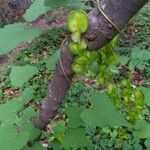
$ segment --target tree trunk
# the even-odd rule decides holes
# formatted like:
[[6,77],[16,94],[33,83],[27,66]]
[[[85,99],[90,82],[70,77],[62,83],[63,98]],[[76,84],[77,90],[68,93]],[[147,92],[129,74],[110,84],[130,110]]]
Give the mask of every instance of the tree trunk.
[[[62,64],[58,61],[55,72],[54,76],[50,85],[49,86],[47,96],[43,101],[40,108],[40,116],[34,119],[35,126],[40,129],[44,129],[46,126],[56,114],[64,98],[64,97],[70,86],[70,84],[67,79],[72,80],[74,74],[71,68],[71,64],[72,64],[74,60],[74,56],[69,52],[67,41],[66,43],[62,49],[60,59],[62,60]],[[96,9],[95,9],[89,13],[90,22],[90,26],[88,30],[83,36],[83,38],[87,41],[88,45],[88,49],[93,50],[98,50],[111,40],[117,33],[117,31],[115,27],[104,17],[97,7]],[[149,1],[147,0],[100,0],[100,5],[104,12],[111,21],[121,30],[128,22],[143,6],[145,4]],[[64,67],[63,72],[61,65]],[[64,75],[64,71],[65,73],[67,75]]]
[[30,6],[33,0],[3,0],[1,1],[0,2],[0,24],[5,25],[19,20],[19,21],[23,19],[22,16],[27,8]]

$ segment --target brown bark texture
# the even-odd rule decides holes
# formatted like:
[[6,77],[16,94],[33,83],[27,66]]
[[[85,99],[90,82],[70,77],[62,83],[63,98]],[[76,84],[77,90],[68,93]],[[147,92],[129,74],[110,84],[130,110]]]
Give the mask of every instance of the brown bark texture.
[[22,16],[27,8],[30,6],[33,0],[0,0],[0,23],[4,25],[6,25],[15,21],[18,21],[19,19],[19,21],[23,19]]
[[[48,89],[47,96],[43,101],[40,108],[40,113],[39,117],[35,118],[34,122],[36,127],[42,129],[44,129],[46,126],[56,114],[64,98],[64,97],[70,86],[70,84],[67,80],[64,74],[64,71],[67,77],[71,82],[72,79],[74,74],[71,68],[71,64],[72,64],[74,60],[74,56],[69,52],[67,41],[66,43],[61,50],[61,54],[60,59],[62,60],[62,64],[58,61],[54,75],[54,76],[50,85]],[[82,38],[86,40],[88,44],[88,49],[93,50],[98,50],[111,40],[114,36],[118,33],[116,29],[102,14],[97,7],[94,10],[89,13],[90,25],[88,31],[84,34]],[[100,5],[103,11],[112,22],[121,30],[128,22],[143,6],[145,4],[149,1],[147,0],[100,0]],[[62,69],[61,65],[62,67],[63,65],[63,71]]]

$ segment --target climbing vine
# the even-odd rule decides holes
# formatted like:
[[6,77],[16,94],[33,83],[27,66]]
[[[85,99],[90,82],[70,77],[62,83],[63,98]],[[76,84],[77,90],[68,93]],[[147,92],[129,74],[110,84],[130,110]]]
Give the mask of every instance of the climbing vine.
[[88,16],[85,11],[81,10],[72,10],[68,16],[68,22],[67,20],[68,28],[68,29],[71,33],[71,41],[69,44],[69,48],[72,54],[76,55],[74,62],[72,66],[73,71],[77,74],[83,74],[88,77],[91,78],[96,78],[99,85],[105,87],[107,90],[108,95],[110,99],[114,104],[114,105],[120,109],[124,110],[124,113],[126,113],[127,117],[126,117],[128,121],[134,124],[136,123],[138,119],[141,114],[144,107],[144,96],[143,92],[132,85],[130,79],[124,79],[115,85],[116,84],[110,83],[114,80],[113,79],[110,67],[117,59],[117,55],[115,53],[115,47],[117,42],[118,36],[118,35],[110,42],[105,46],[99,50],[95,51],[88,50],[86,41],[83,40],[81,35],[87,31],[89,24],[89,20]]

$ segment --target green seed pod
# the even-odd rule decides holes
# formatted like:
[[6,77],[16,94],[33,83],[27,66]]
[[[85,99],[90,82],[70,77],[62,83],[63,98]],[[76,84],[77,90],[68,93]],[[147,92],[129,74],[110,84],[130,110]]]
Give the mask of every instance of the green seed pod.
[[85,50],[87,46],[86,42],[83,40],[82,39],[79,43],[71,42],[69,44],[69,48],[72,53],[72,54],[77,55],[81,55]]
[[110,96],[111,99],[114,104],[114,105],[119,106],[119,101],[120,103],[119,99],[120,101],[119,95],[115,93],[112,93]]
[[79,43],[79,49],[81,50],[85,50],[87,47],[87,43],[83,40],[82,39]]
[[70,12],[68,16],[67,23],[69,31],[73,33],[75,32],[82,33],[86,32],[88,28],[89,20],[88,16],[84,11],[80,10],[74,10]]
[[138,100],[136,102],[139,108],[140,107],[142,110],[144,106],[144,101]]
[[80,36],[81,36],[79,32],[75,32],[73,33],[72,33],[71,37],[72,41],[76,43],[80,42]]
[[140,101],[143,102],[144,100],[144,95],[142,91],[141,90],[137,90],[134,92],[135,100],[140,103]]
[[113,84],[109,84],[107,88],[108,95],[109,94],[113,94],[115,91],[115,86]]
[[69,44],[69,50],[70,50],[72,54],[77,55],[81,54],[80,53],[79,51],[78,44],[73,42],[72,42],[70,43]]
[[129,80],[128,79],[124,79],[121,81],[121,85],[122,87],[131,88],[131,84]]
[[101,85],[105,85],[105,78],[103,77],[99,77],[97,80],[98,84]]
[[134,111],[131,111],[128,113],[127,120],[129,120],[129,122],[132,122],[130,123],[135,124],[137,122],[138,118],[138,113]]
[[130,98],[127,96],[125,96],[124,99],[125,105],[128,105],[130,101]]
[[144,107],[144,103],[143,103],[139,105],[136,105],[135,107],[136,111],[140,114],[142,111]]
[[79,64],[80,65],[86,65],[90,64],[90,60],[85,56],[79,56],[75,58],[75,63]]
[[132,93],[131,89],[125,88],[124,87],[121,91],[121,92],[123,96],[127,96],[130,97]]
[[75,63],[73,63],[72,66],[72,70],[77,74],[82,74],[86,72],[87,71],[85,66],[80,65]]

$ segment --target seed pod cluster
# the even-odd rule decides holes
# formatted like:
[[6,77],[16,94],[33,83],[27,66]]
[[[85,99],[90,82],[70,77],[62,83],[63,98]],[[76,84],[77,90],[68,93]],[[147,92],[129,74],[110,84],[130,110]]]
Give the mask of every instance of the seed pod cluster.
[[71,32],[71,40],[72,40],[69,44],[69,50],[70,50],[72,54],[76,56],[73,64],[72,65],[72,70],[77,74],[82,74],[88,77],[92,78],[97,79],[97,83],[101,86],[107,87],[107,92],[109,97],[115,106],[121,109],[125,112],[127,116],[127,120],[132,123],[135,123],[138,119],[140,115],[142,112],[144,105],[144,96],[142,92],[142,91],[133,88],[131,82],[127,79],[122,80],[120,84],[116,85],[110,84],[113,79],[112,74],[110,68],[111,64],[115,62],[117,58],[114,51],[118,39],[118,35],[111,41],[106,45],[99,50],[95,51],[90,51],[87,44],[81,37],[81,35],[87,31],[89,24],[89,20],[88,16],[85,11],[79,10],[72,10],[68,16],[68,20],[67,22],[69,31]]
[[79,10],[72,10],[68,16],[67,24],[68,28],[68,29],[71,33],[71,40],[72,40],[69,44],[69,48],[72,54],[74,54],[76,57],[72,66],[73,71],[78,74],[83,74],[91,78],[97,78],[98,83],[101,85],[103,85],[110,81],[112,79],[109,68],[109,64],[113,63],[116,59],[116,57],[114,54],[113,50],[115,46],[116,40],[117,38],[114,39],[104,47],[97,51],[91,51],[89,50],[86,42],[82,39],[81,38],[81,34],[85,33],[87,31],[89,24],[89,20],[88,16],[85,11]]
[[109,84],[107,88],[107,92],[111,100],[114,104],[116,106],[120,109],[124,110],[127,116],[127,120],[132,123],[136,123],[140,116],[144,107],[144,95],[142,91],[136,88],[133,88],[133,87],[129,79],[123,79],[119,85],[118,86],[111,84]]

